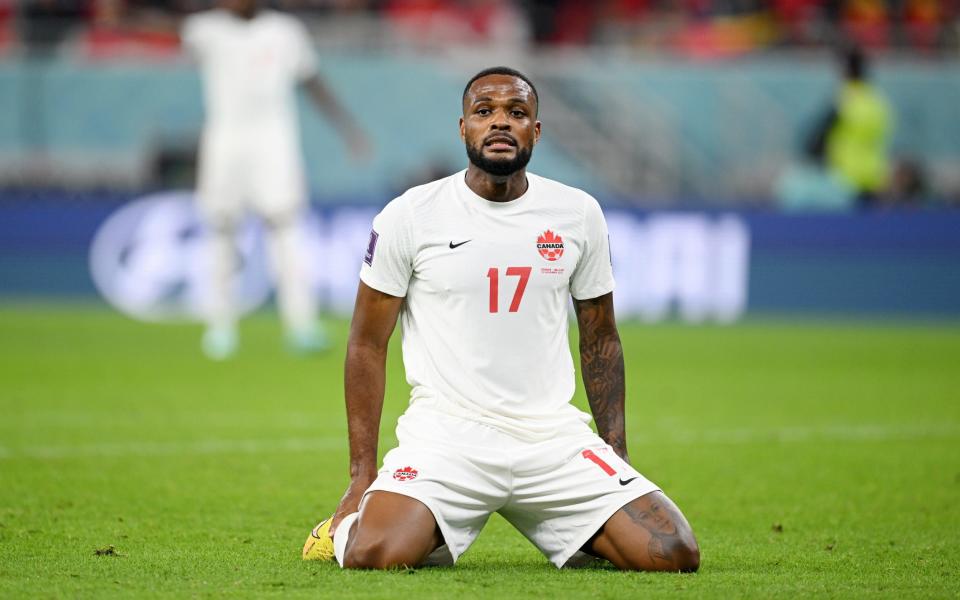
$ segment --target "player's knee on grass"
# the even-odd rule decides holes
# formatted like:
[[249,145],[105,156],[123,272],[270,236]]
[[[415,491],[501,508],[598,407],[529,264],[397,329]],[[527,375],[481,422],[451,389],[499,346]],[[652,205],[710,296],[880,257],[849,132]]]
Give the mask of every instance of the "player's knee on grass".
[[415,567],[423,557],[418,555],[414,556],[409,547],[404,548],[381,537],[366,536],[355,540],[351,539],[346,548],[343,563],[343,568],[364,569],[387,569],[397,567]]
[[695,572],[699,569],[700,563],[700,551],[696,541],[678,541],[677,546],[674,550],[674,555],[677,561],[677,570],[681,572]]
[[[657,557],[654,563],[658,570],[678,572],[696,572],[700,565],[700,552],[696,541],[680,538],[672,538],[663,540],[649,546],[650,558]],[[650,560],[637,560],[642,557],[626,557],[630,570],[650,570]]]
[[700,563],[700,551],[690,526],[675,504],[661,492],[657,491],[637,499],[623,506],[605,525],[593,543],[593,550],[625,570],[692,572],[698,570]]

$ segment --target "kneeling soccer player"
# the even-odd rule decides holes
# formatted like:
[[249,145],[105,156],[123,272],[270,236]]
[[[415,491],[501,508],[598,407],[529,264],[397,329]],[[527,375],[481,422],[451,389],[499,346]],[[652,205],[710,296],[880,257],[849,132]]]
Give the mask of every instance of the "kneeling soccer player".
[[[623,354],[613,312],[613,280],[606,223],[597,202],[586,193],[525,171],[540,132],[537,91],[526,76],[501,66],[476,74],[465,87],[460,132],[470,161],[466,171],[410,190],[390,203],[376,217],[362,268],[344,368],[352,480],[332,518],[315,529],[304,550],[305,559],[333,554],[344,568],[382,568],[454,562],[472,543],[493,511],[501,514],[560,568],[587,554],[606,559],[621,569],[696,571],[700,553],[689,524],[672,501],[629,464],[625,443]],[[387,343],[399,315],[402,323],[404,365],[413,396],[396,429],[399,446],[389,452],[377,472],[377,442],[383,402]],[[567,336],[567,297],[573,297],[579,327],[582,376],[599,436],[588,427],[590,417],[569,404],[576,385]]]

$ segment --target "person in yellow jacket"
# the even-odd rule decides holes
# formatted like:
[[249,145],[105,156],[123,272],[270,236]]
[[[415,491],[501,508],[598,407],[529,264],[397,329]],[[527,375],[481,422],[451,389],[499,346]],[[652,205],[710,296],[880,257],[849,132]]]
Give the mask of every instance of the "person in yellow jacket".
[[881,92],[867,81],[867,60],[859,49],[848,50],[844,58],[845,79],[839,91],[835,103],[816,137],[814,153],[822,158],[827,169],[849,186],[863,204],[871,203],[886,190],[890,177],[889,144],[893,128],[893,114],[887,101]]

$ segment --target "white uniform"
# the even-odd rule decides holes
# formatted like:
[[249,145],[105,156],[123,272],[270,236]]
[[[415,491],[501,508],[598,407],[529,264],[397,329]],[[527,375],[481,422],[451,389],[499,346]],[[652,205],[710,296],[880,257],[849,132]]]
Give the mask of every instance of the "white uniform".
[[212,10],[187,18],[182,35],[183,42],[199,62],[204,86],[206,117],[199,153],[198,196],[201,211],[214,230],[211,242],[212,290],[208,312],[208,330],[229,332],[235,329],[235,303],[233,299],[233,275],[237,268],[233,241],[234,229],[249,208],[267,220],[269,249],[276,276],[280,312],[289,335],[298,340],[316,336],[316,302],[311,292],[302,258],[301,217],[306,207],[307,196],[295,101],[297,85],[317,74],[317,60],[305,27],[295,17],[272,11],[261,11],[250,19],[243,19],[226,10]]
[[295,17],[272,11],[261,11],[251,19],[245,20],[225,10],[212,10],[187,18],[181,38],[199,63],[204,86],[206,118],[200,149],[199,192],[202,207],[214,217],[235,218],[246,205],[269,217],[280,216],[301,208],[306,198],[295,98],[297,84],[317,74],[317,60],[305,27]]
[[625,463],[588,426],[590,417],[570,404],[575,387],[575,373],[567,336],[569,297],[588,300],[611,292],[614,286],[606,225],[598,203],[585,192],[527,173],[528,191],[512,202],[496,203],[476,195],[465,183],[465,171],[409,191],[393,201],[376,217],[360,277],[371,288],[406,299],[401,314],[404,365],[412,390],[410,406],[397,424],[399,447],[389,452],[371,490],[386,490],[412,496],[432,509],[454,560],[470,545],[492,511],[498,511],[561,567],[613,513],[629,501],[658,488]]

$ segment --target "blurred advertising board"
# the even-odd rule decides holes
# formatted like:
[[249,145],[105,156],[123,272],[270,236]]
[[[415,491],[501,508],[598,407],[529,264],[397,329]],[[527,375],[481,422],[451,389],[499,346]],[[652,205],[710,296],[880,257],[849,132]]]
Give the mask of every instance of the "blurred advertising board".
[[[758,313],[890,316],[960,316],[960,214],[953,212],[898,212],[834,215],[786,215],[770,212],[692,211],[642,211],[606,209],[617,288],[615,295],[618,317],[654,322],[672,318],[690,322],[731,322]],[[195,209],[191,192],[161,192],[133,199],[115,198],[82,201],[55,194],[29,200],[0,202],[0,297],[101,297],[126,315],[148,321],[195,320],[202,313],[207,293],[206,232]],[[344,204],[313,209],[304,222],[312,285],[327,312],[350,315],[359,267],[377,207]],[[236,237],[241,266],[235,292],[244,310],[251,311],[268,301],[273,287],[260,223],[250,218]]]

